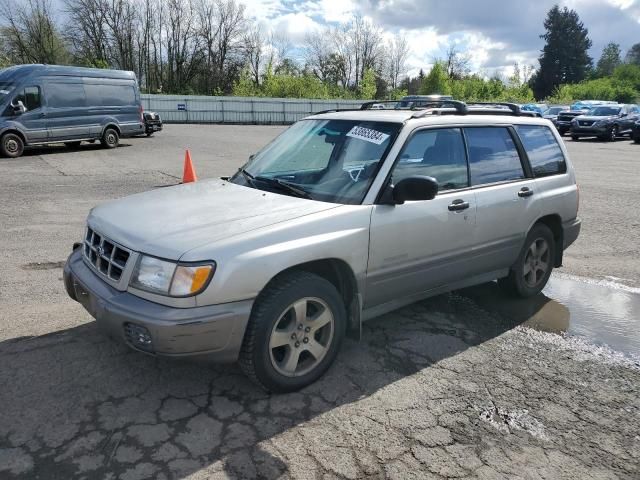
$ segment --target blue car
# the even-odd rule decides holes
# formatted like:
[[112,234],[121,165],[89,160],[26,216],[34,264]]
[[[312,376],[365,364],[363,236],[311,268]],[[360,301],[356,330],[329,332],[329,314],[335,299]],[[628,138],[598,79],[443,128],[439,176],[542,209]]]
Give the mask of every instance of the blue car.
[[137,81],[134,72],[74,67],[42,65],[20,65],[0,70],[0,156],[13,158],[21,156],[26,146],[54,143],[64,143],[70,147],[76,147],[83,141],[99,141],[107,148],[117,147],[120,138],[145,133],[143,113]]

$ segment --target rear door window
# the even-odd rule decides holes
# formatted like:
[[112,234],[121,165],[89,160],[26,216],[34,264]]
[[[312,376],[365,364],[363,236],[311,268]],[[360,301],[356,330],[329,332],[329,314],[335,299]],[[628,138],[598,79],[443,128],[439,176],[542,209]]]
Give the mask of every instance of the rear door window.
[[78,83],[48,83],[45,87],[45,93],[47,97],[47,106],[53,108],[65,108],[84,107],[86,103],[83,85]]
[[566,173],[566,165],[563,153],[555,137],[549,128],[545,126],[531,125],[517,125],[515,128],[527,153],[535,177],[542,177],[552,175]]
[[468,145],[471,182],[472,186],[524,179],[525,175],[519,154],[509,130],[505,127],[475,127],[464,129]]
[[129,85],[113,85],[85,84],[85,88],[87,99],[87,104],[90,106],[126,106],[135,105],[135,92],[133,86]]

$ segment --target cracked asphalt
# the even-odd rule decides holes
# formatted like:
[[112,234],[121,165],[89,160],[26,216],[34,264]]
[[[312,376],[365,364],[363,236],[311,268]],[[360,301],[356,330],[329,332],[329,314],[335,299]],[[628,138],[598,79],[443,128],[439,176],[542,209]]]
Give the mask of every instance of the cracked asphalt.
[[[200,126],[170,126],[156,138],[127,140],[114,152],[88,146],[72,152],[61,148],[37,150],[18,160],[0,160],[0,362],[0,478],[69,479],[341,478],[409,478],[640,479],[640,365],[637,360],[571,337],[554,334],[555,325],[544,325],[551,299],[541,295],[506,313],[490,305],[506,301],[492,284],[436,297],[366,323],[361,341],[347,340],[334,366],[319,382],[295,394],[269,395],[250,383],[235,365],[209,365],[156,358],[137,353],[105,337],[87,313],[64,294],[60,267],[74,242],[80,238],[88,209],[104,200],[173,183],[181,173],[183,148],[189,146],[200,177],[229,174],[250,154],[280,131],[281,127]],[[625,204],[639,201],[637,157],[640,148],[622,140],[612,145],[567,141],[580,180],[585,226],[581,238],[568,252],[564,272],[597,278],[615,277],[633,288],[640,280],[640,239],[627,233],[639,217]],[[603,203],[613,188],[629,193]],[[604,174],[600,169],[600,158],[611,148]],[[620,171],[619,186],[608,183]],[[528,328],[534,316],[540,332]]]

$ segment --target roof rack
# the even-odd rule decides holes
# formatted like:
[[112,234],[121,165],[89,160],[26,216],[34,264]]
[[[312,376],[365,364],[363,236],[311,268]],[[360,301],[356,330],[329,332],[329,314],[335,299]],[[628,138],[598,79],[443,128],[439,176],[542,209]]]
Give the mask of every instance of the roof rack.
[[444,99],[446,100],[420,100],[416,106],[413,102],[409,101],[410,105],[405,107],[398,107],[399,101],[389,100],[371,101],[363,103],[358,109],[331,109],[319,112],[315,112],[314,115],[327,113],[368,110],[378,111],[372,107],[375,105],[394,105],[390,108],[380,109],[383,110],[405,110],[416,111],[410,118],[421,118],[428,115],[442,115],[446,114],[461,115],[502,115],[521,116],[540,117],[541,115],[535,112],[521,110],[520,106],[514,103],[504,102],[473,102],[467,103],[456,100]]

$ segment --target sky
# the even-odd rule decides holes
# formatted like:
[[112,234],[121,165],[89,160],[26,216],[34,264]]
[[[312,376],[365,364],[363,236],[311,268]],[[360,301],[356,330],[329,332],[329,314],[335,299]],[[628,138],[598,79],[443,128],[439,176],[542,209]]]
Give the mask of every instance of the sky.
[[407,64],[408,73],[414,75],[422,68],[429,69],[435,59],[442,57],[448,45],[455,44],[459,50],[469,52],[473,71],[489,76],[497,73],[510,76],[514,62],[538,67],[537,59],[545,42],[538,37],[544,32],[543,22],[547,12],[556,3],[576,10],[589,32],[593,45],[590,54],[596,62],[608,42],[620,43],[624,55],[630,46],[640,41],[640,0],[239,0],[247,6],[247,14],[268,30],[286,32],[293,46],[293,52],[299,52],[307,33],[329,24],[347,21],[354,14],[360,14],[382,28],[388,37],[398,33],[406,35],[411,49]]

